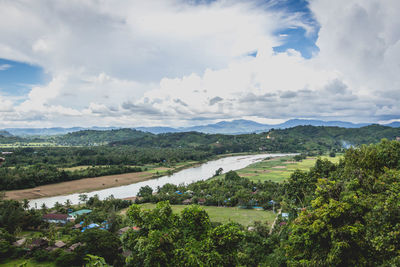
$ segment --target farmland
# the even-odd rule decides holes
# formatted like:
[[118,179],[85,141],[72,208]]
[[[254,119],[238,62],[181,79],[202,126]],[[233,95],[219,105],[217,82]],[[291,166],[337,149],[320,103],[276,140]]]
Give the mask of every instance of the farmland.
[[[297,169],[302,170],[307,170],[312,167],[317,159],[316,157],[308,157],[298,162],[294,161],[292,157],[283,157],[277,158],[267,159],[260,162],[255,163],[245,168],[238,171],[237,172],[241,177],[245,177],[255,182],[260,181],[266,181],[281,182],[289,178],[292,173]],[[335,163],[339,162],[340,156],[332,157],[325,156],[321,156],[320,159],[327,159],[332,162]]]
[[[250,209],[243,209],[236,207],[227,207],[205,206],[201,206],[208,214],[212,222],[226,223],[231,222],[235,222],[247,226],[251,224],[256,221],[267,222],[271,225],[276,215],[271,211],[266,211]],[[179,213],[188,206],[182,205],[171,205],[172,209],[174,213]],[[141,205],[144,209],[153,209],[155,206],[155,204],[146,203]]]

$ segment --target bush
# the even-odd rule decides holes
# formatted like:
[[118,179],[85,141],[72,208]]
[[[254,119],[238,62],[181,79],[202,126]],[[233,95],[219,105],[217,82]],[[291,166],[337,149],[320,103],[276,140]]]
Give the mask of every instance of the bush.
[[33,257],[35,261],[39,262],[50,261],[50,255],[46,250],[40,249],[38,250],[37,250],[33,253]]

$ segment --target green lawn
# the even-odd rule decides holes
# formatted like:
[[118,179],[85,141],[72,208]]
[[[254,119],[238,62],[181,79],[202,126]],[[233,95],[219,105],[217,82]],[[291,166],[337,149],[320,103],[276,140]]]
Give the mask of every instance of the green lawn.
[[[205,206],[201,206],[208,214],[212,222],[218,222],[225,223],[230,221],[239,223],[245,226],[247,226],[251,224],[255,221],[267,222],[271,225],[276,215],[271,211],[254,210],[242,209],[235,207],[225,207]],[[184,208],[189,206],[183,205],[171,205],[174,213],[180,213]],[[141,205],[147,209],[151,209],[155,207],[155,204],[147,203]]]
[[1,263],[0,262],[0,267],[16,267],[20,266],[24,263],[26,263],[27,264],[22,266],[26,267],[30,267],[32,266],[39,267],[53,267],[56,265],[52,262],[43,262],[39,263],[31,259],[16,259],[14,260],[7,260]]
[[[270,180],[276,182],[281,182],[289,178],[292,173],[297,169],[302,170],[308,170],[313,167],[317,158],[315,157],[309,157],[305,159],[300,162],[294,162],[292,157],[282,157],[278,158],[266,160],[250,165],[243,169],[236,171],[240,176],[248,178],[253,181],[263,181]],[[327,159],[335,163],[339,162],[340,156],[332,157],[325,156],[321,156],[320,159]]]

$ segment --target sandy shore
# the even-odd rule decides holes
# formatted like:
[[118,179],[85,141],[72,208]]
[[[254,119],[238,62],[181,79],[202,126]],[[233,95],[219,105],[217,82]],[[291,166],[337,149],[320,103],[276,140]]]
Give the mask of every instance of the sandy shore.
[[104,176],[92,178],[86,178],[72,181],[64,182],[59,183],[40,186],[34,188],[18,190],[6,191],[6,198],[9,199],[21,200],[24,199],[34,199],[38,198],[55,196],[60,195],[64,195],[74,193],[86,192],[98,190],[130,184],[139,182],[153,178],[153,174],[149,172],[138,172],[134,173],[129,173],[116,175]]

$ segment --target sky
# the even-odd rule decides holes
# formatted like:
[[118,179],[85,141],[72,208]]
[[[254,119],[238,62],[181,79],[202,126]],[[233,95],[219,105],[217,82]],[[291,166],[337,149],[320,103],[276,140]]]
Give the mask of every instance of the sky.
[[119,126],[124,127],[151,126],[184,126],[201,125],[225,120],[248,119],[263,123],[279,123],[294,118],[386,123],[400,120],[400,0],[213,0],[153,0],[149,1],[63,0],[2,0],[0,4],[0,128],[23,127]]

